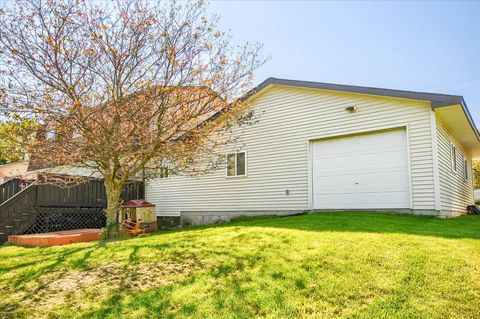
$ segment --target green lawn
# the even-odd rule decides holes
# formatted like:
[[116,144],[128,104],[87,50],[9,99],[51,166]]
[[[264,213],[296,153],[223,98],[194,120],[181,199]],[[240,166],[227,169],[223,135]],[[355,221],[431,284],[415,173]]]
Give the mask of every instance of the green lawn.
[[222,225],[156,234],[144,237],[110,242],[78,244],[49,248],[0,247],[0,318],[250,318],[254,317],[271,318],[480,318],[480,217],[470,216],[446,220],[424,217],[370,213],[350,213],[346,212],[239,221]]

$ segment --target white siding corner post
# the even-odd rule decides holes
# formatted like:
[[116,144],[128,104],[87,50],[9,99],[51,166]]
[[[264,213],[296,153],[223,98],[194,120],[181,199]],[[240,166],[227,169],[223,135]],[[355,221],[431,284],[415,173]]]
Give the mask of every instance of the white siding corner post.
[[308,199],[308,210],[313,210],[314,208],[313,197],[314,199],[313,190],[312,167],[312,151],[311,142],[308,138],[306,142],[307,158],[307,167],[308,175],[307,173],[308,193],[307,195]]
[[435,203],[435,207],[436,212],[441,210],[440,188],[439,165],[439,157],[437,139],[437,125],[436,116],[434,110],[431,110],[430,114],[430,118],[432,150],[433,170],[434,191]]
[[408,177],[409,193],[410,209],[413,210],[414,208],[413,186],[412,168],[411,153],[411,152],[410,131],[408,123],[403,126],[405,127],[406,137],[407,162],[408,168]]

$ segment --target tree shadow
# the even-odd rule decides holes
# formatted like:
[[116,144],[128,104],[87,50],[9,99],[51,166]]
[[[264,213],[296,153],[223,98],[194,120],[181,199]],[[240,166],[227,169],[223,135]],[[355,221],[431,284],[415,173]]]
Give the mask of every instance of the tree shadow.
[[26,267],[32,266],[36,264],[42,260],[39,259],[37,260],[35,260],[23,263],[17,263],[12,265],[6,266],[0,266],[0,273],[6,272],[19,269]]
[[90,268],[88,264],[88,259],[90,259],[92,253],[95,249],[96,248],[92,248],[89,250],[85,251],[84,255],[80,259],[73,261],[73,268],[79,269],[85,271],[89,269]]
[[[58,253],[53,253],[56,257],[53,261],[44,265],[40,267],[35,267],[23,272],[17,276],[13,282],[13,287],[17,288],[21,286],[25,283],[32,281],[43,275],[47,272],[55,269],[63,264],[67,258],[77,253],[92,248],[90,247],[77,247],[79,248],[67,249],[62,251]],[[84,262],[87,260],[84,258]],[[21,268],[21,266],[17,268]]]
[[[65,267],[67,259],[78,253],[84,252],[83,256],[79,259],[71,260],[69,267],[79,269],[84,271],[89,269],[88,261],[91,257],[92,253],[99,248],[104,248],[107,243],[100,241],[95,245],[70,247],[66,246],[61,249],[53,249],[50,247],[41,248],[35,252],[37,257],[39,257],[32,261],[24,263],[18,263],[0,268],[0,272],[20,270],[21,271],[12,282],[12,286],[15,288],[19,288],[24,284],[35,280],[50,271],[53,271],[60,267]],[[38,267],[33,267],[29,270],[28,267],[34,266],[38,263]],[[22,272],[23,268],[28,268]],[[31,248],[27,248],[29,251]]]
[[140,248],[140,246],[138,245],[136,245],[132,247],[132,250],[130,254],[128,259],[130,264],[138,263],[139,259],[138,255],[138,251]]

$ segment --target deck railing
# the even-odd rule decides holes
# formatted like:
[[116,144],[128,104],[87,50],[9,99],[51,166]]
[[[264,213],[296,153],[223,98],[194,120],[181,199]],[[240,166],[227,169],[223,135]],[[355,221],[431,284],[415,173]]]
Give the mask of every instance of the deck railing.
[[[0,243],[5,241],[8,235],[39,232],[50,229],[63,230],[60,228],[72,229],[72,227],[82,228],[91,222],[98,226],[105,219],[102,212],[107,203],[105,188],[103,182],[99,180],[94,180],[68,188],[42,184],[31,184],[15,193],[0,205]],[[121,195],[121,201],[144,198],[144,186],[142,182],[135,182],[125,185]],[[65,222],[58,222],[65,217]],[[49,225],[48,220],[55,224]],[[48,214],[52,214],[50,219]]]
[[29,184],[30,183],[19,178],[12,178],[0,184],[0,205],[19,192]]

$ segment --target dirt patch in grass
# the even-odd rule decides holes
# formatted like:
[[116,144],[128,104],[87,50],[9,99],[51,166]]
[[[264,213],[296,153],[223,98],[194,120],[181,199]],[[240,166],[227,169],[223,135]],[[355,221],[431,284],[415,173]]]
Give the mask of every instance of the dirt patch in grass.
[[69,271],[61,270],[55,271],[52,275],[55,279],[46,283],[45,289],[54,292],[67,292],[80,289],[91,284],[100,284],[108,282],[110,287],[116,287],[131,288],[143,290],[151,288],[156,286],[170,283],[172,277],[178,277],[181,272],[182,274],[199,269],[201,264],[186,261],[184,263],[140,264],[121,267],[114,265],[107,265],[91,271]]
[[[47,311],[61,305],[70,304],[76,307],[82,307],[77,303],[88,295],[91,300],[99,302],[114,294],[119,294],[142,291],[169,284],[182,279],[203,268],[203,263],[196,260],[187,260],[180,262],[140,263],[126,266],[112,265],[107,265],[91,270],[83,271],[63,269],[54,270],[39,278],[36,283],[11,296],[9,304],[5,305],[4,310],[13,309],[19,306],[26,309],[33,309]],[[18,302],[12,303],[15,299]]]

